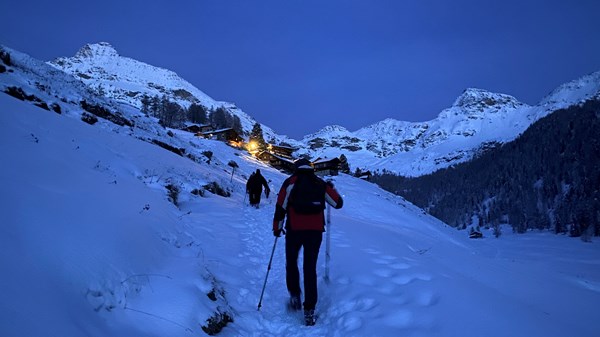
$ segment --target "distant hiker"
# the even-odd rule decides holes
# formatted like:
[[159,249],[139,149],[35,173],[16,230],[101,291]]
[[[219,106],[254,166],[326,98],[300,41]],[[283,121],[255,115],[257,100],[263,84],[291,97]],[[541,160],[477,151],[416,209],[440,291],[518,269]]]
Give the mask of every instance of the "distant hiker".
[[249,201],[251,206],[258,208],[261,200],[262,189],[264,185],[265,190],[265,194],[268,199],[270,193],[270,189],[266,180],[262,175],[259,169],[252,173],[246,184],[246,191],[249,195]]
[[[277,200],[273,223],[273,234],[278,238],[282,232],[286,234],[285,250],[286,254],[286,282],[290,297],[289,305],[291,309],[298,310],[302,309],[301,300],[301,291],[299,279],[299,271],[297,261],[300,249],[304,248],[303,254],[304,260],[303,270],[305,295],[304,300],[304,313],[306,325],[315,325],[315,318],[314,312],[317,301],[317,282],[316,265],[325,225],[324,213],[325,201],[337,209],[342,207],[343,201],[331,182],[326,182],[316,176],[308,160],[300,159],[295,162],[295,172],[285,180],[279,192]],[[283,221],[287,217],[284,231]]]

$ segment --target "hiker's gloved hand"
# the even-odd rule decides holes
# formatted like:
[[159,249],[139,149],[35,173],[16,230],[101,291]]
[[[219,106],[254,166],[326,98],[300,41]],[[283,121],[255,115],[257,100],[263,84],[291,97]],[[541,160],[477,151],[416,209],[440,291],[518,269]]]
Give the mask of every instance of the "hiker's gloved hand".
[[282,229],[276,229],[278,230],[273,230],[273,235],[276,237],[280,237],[282,233],[285,234],[285,231]]

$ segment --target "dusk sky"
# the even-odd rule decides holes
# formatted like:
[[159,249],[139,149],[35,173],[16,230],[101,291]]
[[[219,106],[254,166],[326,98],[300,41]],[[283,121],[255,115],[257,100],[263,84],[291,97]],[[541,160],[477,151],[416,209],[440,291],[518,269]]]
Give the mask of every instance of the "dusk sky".
[[298,139],[327,125],[338,124],[353,131],[389,117],[407,121],[425,121],[433,119],[445,108],[449,107],[465,88],[474,87],[509,94],[528,104],[535,104],[558,85],[600,69],[600,0],[561,1],[411,0],[318,0],[251,0],[87,1],[35,1],[4,1],[0,15],[0,43],[46,61],[65,56],[73,56],[85,43],[108,42],[122,55],[173,71],[216,100],[233,102],[251,116],[282,134]]

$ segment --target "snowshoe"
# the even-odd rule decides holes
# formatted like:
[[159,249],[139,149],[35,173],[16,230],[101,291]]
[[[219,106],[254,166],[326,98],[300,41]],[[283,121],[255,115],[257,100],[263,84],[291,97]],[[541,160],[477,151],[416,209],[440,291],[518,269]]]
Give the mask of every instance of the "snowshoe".
[[304,313],[305,325],[308,326],[314,326],[316,322],[317,317],[315,314],[314,310],[305,310]]

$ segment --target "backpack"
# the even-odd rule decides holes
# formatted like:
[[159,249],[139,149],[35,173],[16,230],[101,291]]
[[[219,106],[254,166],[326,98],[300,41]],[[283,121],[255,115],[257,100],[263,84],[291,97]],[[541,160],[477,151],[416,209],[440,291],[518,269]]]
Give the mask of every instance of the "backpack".
[[293,207],[297,214],[317,214],[323,211],[325,207],[325,195],[326,185],[323,181],[313,174],[300,174],[297,179],[290,193],[289,201],[289,205]]

